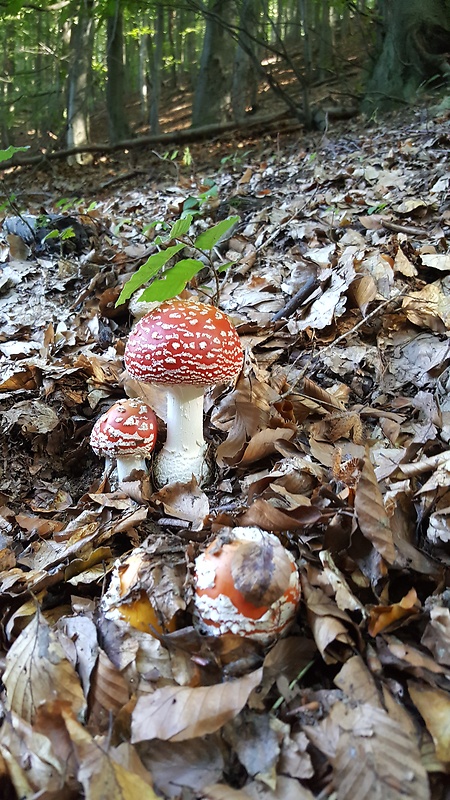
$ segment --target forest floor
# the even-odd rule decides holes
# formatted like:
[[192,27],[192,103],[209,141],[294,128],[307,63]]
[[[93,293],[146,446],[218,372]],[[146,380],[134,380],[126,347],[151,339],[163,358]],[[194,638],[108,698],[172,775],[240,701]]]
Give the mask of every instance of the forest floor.
[[[450,299],[449,115],[432,107],[372,121],[340,123],[321,134],[294,133],[193,144],[187,157],[141,149],[126,156],[101,157],[85,168],[52,161],[34,168],[5,170],[2,189],[10,198],[0,242],[0,426],[0,568],[2,707],[0,734],[0,797],[7,798],[142,800],[153,797],[218,800],[339,798],[345,800],[447,797],[450,762],[450,593],[446,585],[450,556]],[[117,488],[88,444],[93,422],[120,396],[143,394],[161,420],[157,449],[164,442],[164,397],[159,387],[139,385],[124,372],[123,355],[132,320],[128,307],[113,307],[122,285],[155,250],[156,221],[173,224],[189,206],[195,233],[234,213],[241,217],[238,226],[214,254],[217,263],[234,262],[221,276],[220,307],[232,317],[247,355],[236,385],[211,388],[205,394],[205,434],[217,462],[213,483],[202,490],[193,481],[154,489],[146,478]],[[294,557],[302,580],[302,601],[288,634],[267,648],[240,636],[204,637],[193,625],[194,560],[216,532],[249,525],[275,532]],[[160,612],[161,633],[126,612],[110,590],[130,554],[140,559],[126,596],[140,607],[146,591]],[[37,241],[29,227],[50,212],[64,217],[46,226],[70,227],[76,236]],[[204,287],[191,284],[184,294],[195,298]]]

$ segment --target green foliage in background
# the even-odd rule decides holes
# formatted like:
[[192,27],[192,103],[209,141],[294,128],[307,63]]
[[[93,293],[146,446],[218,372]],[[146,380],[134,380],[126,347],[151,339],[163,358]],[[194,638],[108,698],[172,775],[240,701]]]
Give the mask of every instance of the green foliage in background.
[[8,160],[12,158],[15,153],[28,150],[28,146],[16,147],[11,145],[7,148],[0,151],[0,163]]

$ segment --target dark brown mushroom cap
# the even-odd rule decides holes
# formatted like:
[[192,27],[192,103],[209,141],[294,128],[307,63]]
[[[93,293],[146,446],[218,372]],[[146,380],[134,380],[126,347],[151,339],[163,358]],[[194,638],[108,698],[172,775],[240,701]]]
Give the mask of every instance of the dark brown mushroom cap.
[[138,398],[120,400],[113,404],[95,423],[91,433],[90,440],[91,447],[97,455],[112,457],[149,457],[155,446],[157,433],[157,422],[153,410],[144,402]]
[[130,375],[137,380],[165,384],[188,384],[202,386],[228,382],[236,376],[242,367],[243,353],[238,334],[227,316],[217,308],[202,303],[171,300],[163,303],[140,320],[131,331],[125,350],[125,365]]

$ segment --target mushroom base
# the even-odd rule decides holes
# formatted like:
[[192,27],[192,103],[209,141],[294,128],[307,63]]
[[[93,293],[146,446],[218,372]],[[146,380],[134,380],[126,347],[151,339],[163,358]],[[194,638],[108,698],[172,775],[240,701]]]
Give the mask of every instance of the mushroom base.
[[179,449],[173,450],[166,446],[164,446],[155,459],[153,465],[153,481],[156,487],[160,488],[168,483],[179,482],[185,483],[190,482],[193,475],[200,487],[207,485],[211,482],[213,475],[213,471],[212,466],[206,456],[206,444],[200,452],[195,454],[189,453],[183,454]]

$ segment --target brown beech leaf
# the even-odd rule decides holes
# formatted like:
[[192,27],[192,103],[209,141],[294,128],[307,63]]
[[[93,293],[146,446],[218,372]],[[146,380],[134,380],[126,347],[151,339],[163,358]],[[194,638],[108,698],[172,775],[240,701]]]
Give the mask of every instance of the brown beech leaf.
[[351,637],[348,629],[354,626],[346,611],[341,611],[333,600],[326,595],[321,589],[311,585],[305,575],[301,576],[302,587],[307,608],[307,615],[317,647],[326,663],[337,663],[342,655],[348,655],[354,647],[354,642]]
[[414,704],[423,718],[435,744],[437,757],[442,761],[446,763],[450,763],[450,699],[448,693],[436,688],[408,681],[409,694]]
[[64,635],[55,633],[38,610],[34,618],[14,642],[6,657],[6,669],[2,678],[7,690],[7,707],[18,714],[26,721],[33,721],[39,706],[57,696],[62,701],[67,701],[73,709],[75,714],[84,712],[86,704],[79,678],[73,666],[67,659],[61,641]]
[[416,591],[413,587],[399,602],[388,606],[376,606],[371,609],[368,629],[370,636],[375,636],[386,628],[391,627],[397,622],[418,614],[420,609],[420,601],[418,600]]
[[288,428],[280,428],[272,429],[268,428],[257,433],[251,438],[246,447],[243,455],[241,459],[238,463],[239,466],[247,465],[266,457],[276,452],[275,443],[280,440],[289,440],[293,438],[295,431]]
[[238,518],[239,525],[244,526],[250,526],[255,525],[267,531],[300,530],[319,521],[322,515],[318,508],[311,506],[300,506],[292,512],[286,512],[274,506],[266,500],[258,498],[250,505],[249,509]]
[[320,386],[315,381],[305,377],[302,386],[302,392],[305,397],[315,401],[326,411],[330,411],[334,409],[337,409],[341,411],[345,411],[345,406],[341,401],[341,400]]
[[205,518],[209,512],[209,504],[207,496],[199,487],[196,480],[193,476],[191,481],[187,483],[176,482],[165,486],[152,496],[152,501],[163,504],[165,513],[173,517],[191,522],[194,530],[201,530]]
[[194,790],[196,796],[205,786],[221,779],[223,775],[224,763],[223,743],[219,734],[178,742],[173,742],[154,740],[139,745],[139,753],[146,767],[150,771],[158,791],[169,797],[192,796],[190,790]]
[[337,702],[323,721],[317,725],[304,725],[304,730],[313,743],[328,756],[334,771],[334,784],[338,800],[428,800],[430,795],[426,773],[421,761],[417,738],[397,720],[393,718],[382,708],[360,703],[350,707],[347,703]]
[[438,663],[443,665],[450,666],[450,609],[442,605],[436,605],[430,609],[430,620],[426,627],[420,642],[429,649]]
[[216,453],[217,463],[222,466],[227,465],[234,465],[239,459],[246,442],[259,431],[267,427],[270,416],[270,403],[278,399],[276,392],[265,383],[259,380],[252,371],[250,375],[240,376],[234,390],[225,397],[212,411],[211,420],[214,425],[228,432],[227,439],[218,446]]
[[[426,773],[421,761],[417,742],[406,734],[402,727],[383,710],[365,705],[357,709],[357,715],[351,728],[343,731],[339,739],[335,754],[331,760],[334,769],[338,800],[404,800],[408,798],[419,800],[425,800],[430,796]],[[370,733],[357,730],[358,718],[360,714],[370,726]]]
[[365,455],[362,471],[355,491],[355,510],[358,523],[362,533],[389,564],[394,564],[396,553],[393,541],[393,535],[389,523],[389,519],[386,513],[381,492],[369,456]]
[[113,748],[106,752],[81,724],[76,721],[71,714],[63,712],[66,727],[69,734],[77,757],[78,765],[77,777],[83,788],[86,800],[142,800],[157,800],[157,796],[152,789],[150,775],[146,781],[142,776],[144,772],[143,768],[139,773],[129,771],[120,762],[115,760]]
[[97,665],[92,679],[90,697],[91,714],[98,714],[99,708],[115,714],[129,701],[129,693],[126,681],[121,673],[112,663],[102,649],[99,650]]
[[372,300],[374,300],[377,294],[377,287],[373,278],[371,275],[363,275],[356,278],[349,288],[349,295],[356,303],[363,315],[365,315],[368,306]]
[[224,683],[210,686],[192,688],[188,687],[168,686],[158,689],[152,694],[139,696],[132,717],[132,742],[146,741],[154,738],[176,742],[205,735],[217,731],[227,722],[238,714],[245,705],[251,692],[262,680],[262,667],[244,677]]
[[44,786],[48,797],[67,798],[77,787],[73,775],[72,769],[67,770],[70,752],[63,753],[52,746],[53,742],[45,731],[37,730],[12,712],[3,720],[0,733],[0,757],[5,763],[0,765],[1,773],[2,797],[12,799],[12,795],[5,790],[3,782],[3,776],[9,774],[13,782],[18,796],[25,798],[30,798],[36,795]]

